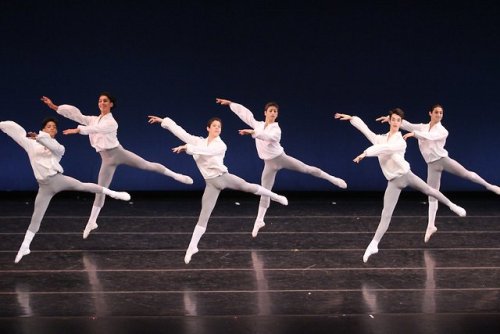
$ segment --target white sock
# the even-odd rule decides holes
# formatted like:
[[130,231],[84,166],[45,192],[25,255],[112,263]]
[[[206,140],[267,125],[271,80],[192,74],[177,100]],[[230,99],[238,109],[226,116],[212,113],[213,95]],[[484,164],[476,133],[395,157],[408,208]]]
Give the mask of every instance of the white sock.
[[196,225],[194,230],[192,236],[191,240],[185,255],[185,259],[184,260],[187,265],[190,261],[192,256],[198,252],[198,250],[197,246],[199,241],[205,232],[206,231],[206,227],[201,227],[203,226]]
[[340,188],[345,189],[347,188],[347,186],[346,182],[342,179],[335,177],[323,171],[322,171],[320,175],[320,177],[327,180],[336,186]]
[[128,201],[132,198],[131,197],[127,192],[117,192],[109,189],[105,187],[103,187],[103,194],[104,194],[115,199],[126,201]]
[[15,263],[17,263],[21,260],[23,256],[30,254],[30,250],[29,248],[34,236],[36,234],[29,230],[27,230],[22,244],[17,254],[15,259]]
[[367,262],[369,257],[374,254],[378,253],[378,241],[372,240],[368,246],[364,254],[363,258],[363,262]]

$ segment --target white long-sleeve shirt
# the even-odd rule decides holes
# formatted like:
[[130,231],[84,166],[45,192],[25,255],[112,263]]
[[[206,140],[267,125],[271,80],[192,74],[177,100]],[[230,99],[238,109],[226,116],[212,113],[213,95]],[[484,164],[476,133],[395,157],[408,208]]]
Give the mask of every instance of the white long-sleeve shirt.
[[365,150],[366,156],[370,157],[377,156],[383,173],[387,180],[391,180],[400,176],[404,175],[410,171],[410,165],[404,158],[407,145],[400,131],[389,136],[390,133],[378,135],[372,132],[364,122],[358,117],[354,116],[350,121],[352,125],[362,132],[373,145],[369,147]]
[[426,124],[413,124],[405,120],[403,120],[401,128],[407,131],[414,132],[415,136],[418,140],[420,151],[427,164],[448,156],[448,152],[444,147],[449,133],[440,122],[431,127],[430,128],[430,123]]
[[82,114],[78,108],[70,105],[60,105],[57,110],[57,113],[63,116],[79,123],[80,134],[89,136],[90,144],[98,152],[118,147],[120,144],[117,138],[118,125],[111,112],[101,117],[99,116],[87,116]]
[[280,144],[281,136],[281,130],[277,121],[267,125],[264,121],[256,121],[251,111],[245,107],[239,104],[231,102],[230,105],[231,110],[244,122],[254,130],[254,134],[251,135],[255,140],[258,155],[261,159],[266,160],[272,159],[282,154],[284,150]]
[[0,123],[0,129],[8,135],[22,147],[27,152],[35,177],[38,181],[42,181],[58,173],[63,173],[63,169],[59,162],[64,154],[65,150],[64,146],[60,144],[46,132],[40,131],[34,140],[26,137],[27,133],[20,125],[12,121],[4,121]]
[[204,179],[212,179],[228,172],[228,168],[224,164],[224,158],[227,147],[220,137],[215,138],[209,143],[207,138],[192,135],[188,133],[171,119],[167,117],[162,120],[161,126],[171,132],[182,141],[187,144],[186,154],[192,155]]

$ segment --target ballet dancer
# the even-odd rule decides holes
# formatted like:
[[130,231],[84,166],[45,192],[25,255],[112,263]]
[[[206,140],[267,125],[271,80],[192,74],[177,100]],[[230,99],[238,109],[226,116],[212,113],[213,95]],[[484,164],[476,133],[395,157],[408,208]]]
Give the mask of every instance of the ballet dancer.
[[[433,188],[439,190],[442,172],[445,171],[483,186],[488,190],[500,195],[500,187],[489,183],[474,172],[468,170],[455,160],[449,157],[447,150],[444,147],[449,133],[441,122],[444,112],[443,107],[436,103],[429,112],[430,122],[425,124],[414,124],[404,120],[401,125],[401,129],[408,131],[403,137],[405,139],[412,137],[417,139],[421,153],[428,166],[427,184]],[[434,197],[429,197],[428,218],[428,224],[425,235],[424,240],[427,243],[432,235],[437,231],[435,224],[435,219],[438,208],[438,202]],[[383,123],[388,122],[388,116],[383,116],[376,119]]]
[[393,213],[401,192],[405,187],[409,186],[425,194],[434,198],[448,206],[453,212],[462,217],[466,215],[466,210],[453,203],[439,191],[432,188],[417,176],[411,172],[409,163],[404,158],[406,147],[406,142],[399,130],[404,116],[403,110],[396,108],[389,112],[389,121],[390,129],[388,133],[380,135],[374,134],[359,117],[336,113],[334,118],[349,122],[364,134],[373,145],[369,147],[362,153],[353,160],[356,164],[366,157],[378,157],[379,163],[383,173],[388,181],[387,187],[384,196],[384,206],[379,224],[372,240],[364,253],[363,260],[366,263],[371,255],[378,253],[378,245],[389,226]]
[[[43,96],[41,99],[48,107],[54,110],[59,114],[81,124],[77,128],[64,130],[64,135],[75,134],[88,135],[91,145],[100,155],[102,160],[98,178],[98,184],[105,187],[109,187],[116,169],[120,165],[126,165],[131,167],[154,172],[168,176],[179,182],[187,184],[192,184],[193,180],[188,176],[176,173],[160,164],[147,161],[141,157],[123,148],[120,144],[117,137],[118,124],[113,117],[112,111],[116,106],[116,100],[109,92],[104,92],[99,95],[98,106],[100,112],[100,116],[89,116],[83,115],[76,107],[69,105],[56,106],[48,97]],[[97,219],[101,210],[104,205],[105,198],[101,193],[96,195],[88,222],[83,233],[83,239],[87,238],[90,232],[98,227]]]
[[224,158],[227,147],[220,137],[222,127],[222,123],[220,119],[215,117],[210,119],[207,124],[207,128],[208,136],[205,138],[191,135],[178,125],[171,119],[167,117],[163,119],[156,116],[148,116],[150,124],[161,123],[162,127],[168,130],[186,144],[171,149],[175,153],[187,152],[187,154],[192,155],[201,173],[205,180],[206,185],[202,199],[202,208],[189,245],[184,258],[186,265],[190,262],[192,256],[198,252],[197,244],[205,232],[211,214],[216,204],[219,195],[222,190],[227,188],[251,193],[262,196],[267,196],[283,205],[288,205],[288,200],[283,196],[277,194],[257,184],[252,184],[247,182],[241,178],[228,172],[228,168],[224,164]]
[[116,192],[104,187],[91,183],[83,183],[73,178],[63,175],[63,170],[60,161],[65,152],[64,146],[58,143],[55,137],[57,133],[57,121],[52,118],[48,118],[43,121],[41,129],[38,134],[34,132],[26,132],[24,128],[12,121],[4,121],[0,122],[0,129],[15,141],[27,152],[34,174],[39,186],[39,189],[35,200],[34,209],[30,224],[26,232],[25,237],[17,254],[14,262],[17,263],[21,260],[23,256],[30,254],[30,245],[35,235],[39,229],[44,215],[51,200],[58,192],[71,190],[76,191],[89,192],[98,194],[107,195],[113,198],[126,201],[130,200],[130,195],[125,192]]
[[[244,122],[252,128],[239,130],[239,135],[251,135],[255,140],[258,155],[264,162],[264,167],[261,178],[261,185],[268,190],[272,190],[277,172],[282,169],[286,169],[303,173],[327,180],[336,186],[344,189],[348,186],[345,181],[329,174],[316,167],[310,166],[288,155],[284,152],[284,148],[280,145],[281,135],[281,130],[277,120],[279,108],[278,104],[274,102],[270,102],[265,105],[264,110],[265,121],[256,121],[251,111],[245,107],[241,105],[225,99],[217,98],[216,103],[227,106]],[[270,205],[270,199],[266,196],[261,196],[257,215],[251,236],[256,237],[259,230],[265,226],[264,217]]]

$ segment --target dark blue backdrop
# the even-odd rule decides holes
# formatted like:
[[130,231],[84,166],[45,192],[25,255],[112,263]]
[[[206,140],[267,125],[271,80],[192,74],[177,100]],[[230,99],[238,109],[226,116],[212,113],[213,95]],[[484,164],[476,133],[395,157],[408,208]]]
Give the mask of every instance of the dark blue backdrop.
[[[263,163],[257,156],[253,141],[236,133],[244,124],[227,109],[214,104],[217,96],[243,103],[261,119],[265,101],[274,100],[280,103],[280,125],[283,131],[282,143],[287,153],[345,179],[352,190],[383,190],[386,182],[375,159],[368,159],[356,166],[351,160],[369,145],[366,139],[347,123],[332,120],[334,111],[360,115],[375,132],[385,132],[388,126],[375,123],[376,117],[397,106],[405,110],[409,121],[428,122],[427,107],[438,102],[445,106],[444,124],[450,132],[447,148],[451,156],[493,183],[500,184],[498,150],[500,49],[499,5],[494,2],[446,5],[438,3],[394,1],[375,2],[313,1],[291,4],[286,1],[54,1],[37,3],[0,0],[0,62],[1,120],[15,120],[27,129],[38,129],[40,121],[53,113],[38,100],[43,95],[51,97],[56,104],[74,104],[87,114],[98,114],[97,101],[99,91],[108,90],[118,97],[118,105],[114,114],[120,125],[119,138],[123,146],[149,160],[160,162],[195,179],[194,186],[185,186],[159,175],[122,167],[116,173],[112,186],[117,189],[138,190],[181,190],[202,189],[204,183],[191,157],[171,153],[169,149],[180,142],[158,126],[148,125],[146,115],[170,116],[193,134],[205,135],[205,121],[212,116],[219,116],[225,121],[222,137],[228,146],[226,164],[231,172],[258,183]],[[0,142],[2,172],[0,190],[33,190],[37,187],[26,154],[11,139],[1,133]],[[68,149],[62,163],[66,174],[84,181],[96,181],[100,160],[85,136],[63,136],[61,132],[57,139]],[[276,190],[337,190],[325,181],[283,170],[278,176]],[[415,139],[408,142],[407,158],[415,173],[425,178],[426,170]],[[448,175],[443,178],[443,190],[483,190],[478,186]],[[60,118],[60,130],[75,126],[74,122]]]

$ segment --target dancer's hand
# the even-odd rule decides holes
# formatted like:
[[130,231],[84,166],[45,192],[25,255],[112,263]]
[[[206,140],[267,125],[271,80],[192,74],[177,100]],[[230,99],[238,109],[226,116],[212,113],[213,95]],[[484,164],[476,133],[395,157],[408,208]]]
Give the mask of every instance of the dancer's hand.
[[54,104],[50,98],[43,96],[42,95],[41,101],[45,103],[48,107],[54,110],[57,110],[58,108],[58,106]]
[[389,122],[389,116],[382,116],[376,119],[376,121],[378,121],[382,123],[386,123]]
[[358,163],[363,159],[366,157],[366,153],[364,151],[363,153],[359,155],[354,159],[353,158],[353,162]]
[[350,121],[352,118],[352,116],[350,115],[340,113],[336,113],[334,116],[335,119],[339,119],[345,121]]
[[218,104],[226,106],[230,104],[232,102],[229,100],[218,98],[216,98],[216,103],[218,103]]
[[255,133],[255,130],[251,129],[242,129],[238,131],[240,135],[251,135]]
[[148,115],[149,121],[148,119],[148,123],[152,124],[156,123],[160,123],[164,120],[162,118],[155,116],[150,115],[149,117]]
[[186,151],[187,149],[187,145],[185,144],[186,145],[177,146],[179,147],[172,148],[172,152],[175,153],[181,153]]
[[35,140],[37,136],[37,133],[35,132],[27,132],[26,136],[27,138]]
[[63,131],[64,136],[65,135],[78,134],[80,133],[80,129],[78,128],[74,128],[72,129],[67,129]]
[[407,134],[403,135],[403,139],[407,140],[408,138],[416,136],[415,135],[415,133],[413,132],[408,132],[410,133],[405,133]]

